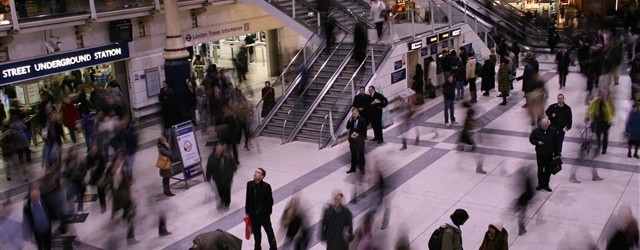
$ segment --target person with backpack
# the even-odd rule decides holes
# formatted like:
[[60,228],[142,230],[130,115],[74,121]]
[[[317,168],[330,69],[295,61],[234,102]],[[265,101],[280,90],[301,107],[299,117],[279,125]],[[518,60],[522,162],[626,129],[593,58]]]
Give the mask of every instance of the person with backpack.
[[452,215],[445,221],[445,224],[436,229],[429,240],[428,245],[430,250],[463,250],[462,243],[461,231],[460,227],[469,219],[468,213],[463,209],[456,209]]

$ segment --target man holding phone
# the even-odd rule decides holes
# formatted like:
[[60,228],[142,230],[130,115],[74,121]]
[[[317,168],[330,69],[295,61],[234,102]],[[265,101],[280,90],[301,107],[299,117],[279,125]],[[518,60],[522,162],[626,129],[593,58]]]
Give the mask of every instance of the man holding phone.
[[349,131],[349,141],[351,156],[351,168],[347,172],[348,174],[356,171],[356,165],[360,170],[362,175],[364,172],[364,163],[365,165],[364,149],[367,130],[367,121],[361,117],[358,108],[353,107],[351,111],[352,115],[349,120],[346,127]]

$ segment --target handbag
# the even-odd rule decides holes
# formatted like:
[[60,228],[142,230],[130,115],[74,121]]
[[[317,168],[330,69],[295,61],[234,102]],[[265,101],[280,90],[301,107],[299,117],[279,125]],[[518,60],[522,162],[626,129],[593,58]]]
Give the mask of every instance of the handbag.
[[550,165],[551,169],[550,170],[553,175],[555,175],[562,170],[562,163],[563,163],[560,157],[561,156],[556,156],[558,157],[554,157]]
[[170,158],[164,155],[160,154],[159,153],[158,158],[155,166],[161,170],[170,170],[171,168],[171,162]]

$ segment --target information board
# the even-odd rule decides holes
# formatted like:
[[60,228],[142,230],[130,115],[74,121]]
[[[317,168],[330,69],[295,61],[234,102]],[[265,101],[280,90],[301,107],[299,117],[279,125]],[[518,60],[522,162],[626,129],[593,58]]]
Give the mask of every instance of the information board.
[[398,69],[402,68],[403,64],[402,66],[402,60],[397,60],[399,61],[395,61],[394,64],[394,70],[398,70]]
[[201,159],[198,146],[195,135],[193,126],[190,122],[187,122],[174,126],[174,133],[176,142],[179,149],[180,155],[184,170],[183,171],[185,179],[190,179],[194,177],[203,173],[201,165]]
[[401,81],[406,79],[406,68],[403,68],[403,69],[396,71],[392,73],[391,74],[391,84],[394,84]]
[[150,97],[155,96],[160,94],[161,87],[159,70],[156,66],[155,68],[147,69],[145,71],[145,78],[147,90],[147,96]]

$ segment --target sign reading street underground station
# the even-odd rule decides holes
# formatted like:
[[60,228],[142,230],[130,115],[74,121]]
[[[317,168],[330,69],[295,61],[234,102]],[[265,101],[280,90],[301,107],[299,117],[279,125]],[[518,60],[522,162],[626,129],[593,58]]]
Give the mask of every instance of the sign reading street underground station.
[[0,86],[54,74],[111,62],[129,58],[129,48],[127,43],[115,44],[91,48],[56,54],[15,62],[9,61],[8,63],[0,64]]

